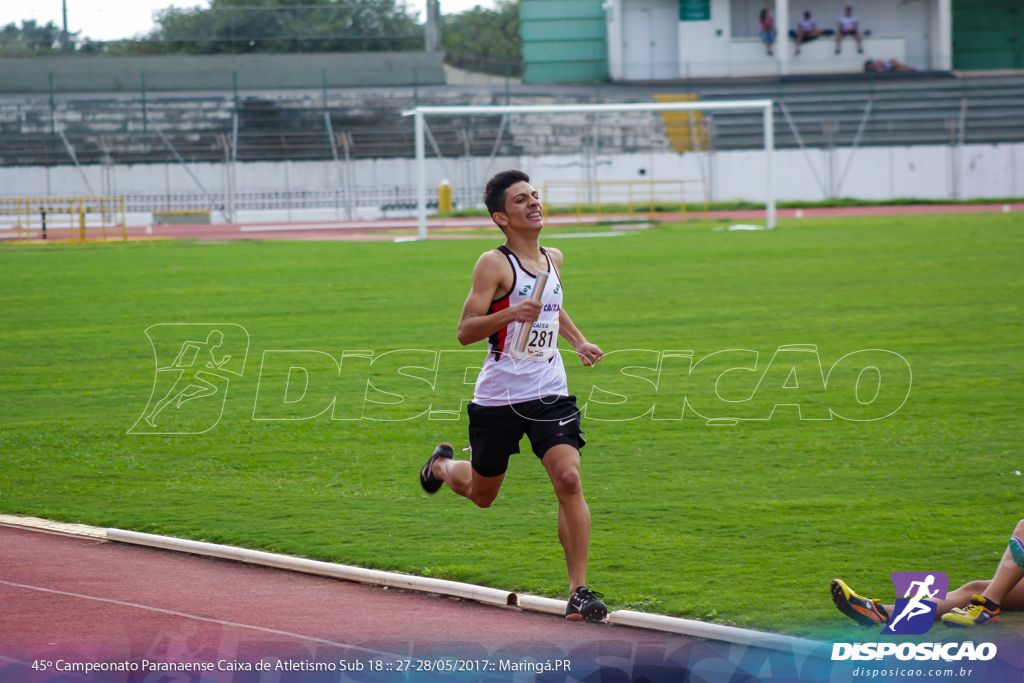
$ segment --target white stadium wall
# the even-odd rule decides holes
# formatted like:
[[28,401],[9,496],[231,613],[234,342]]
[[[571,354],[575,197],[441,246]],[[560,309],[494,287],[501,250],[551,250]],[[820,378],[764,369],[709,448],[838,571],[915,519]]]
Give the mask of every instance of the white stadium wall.
[[[873,200],[908,198],[931,200],[1024,197],[1024,143],[989,145],[886,147],[786,150],[775,151],[775,186],[778,201],[820,201],[831,196]],[[517,167],[529,172],[536,186],[546,181],[594,179],[605,180],[708,178],[710,200],[763,202],[766,197],[763,150],[679,154],[667,152],[591,157],[589,171],[581,156],[543,156],[427,159],[428,186],[433,188],[444,178],[457,190],[465,187],[466,202],[476,202],[486,177],[505,168]],[[87,196],[91,194],[82,177],[83,172],[96,194],[121,195],[198,194],[200,190],[181,164],[83,166],[81,172],[73,166],[0,168],[0,197]],[[379,159],[348,162],[238,162],[235,177],[237,192],[279,192],[338,189],[341,174],[349,174],[355,193],[394,188],[409,192],[415,185],[415,159]],[[243,222],[290,220],[331,220],[339,217],[337,209],[280,209],[239,212],[238,219]],[[227,193],[229,178],[225,164],[189,164],[189,169],[209,193]],[[377,218],[381,211],[365,205],[358,211],[359,218]],[[133,225],[150,221],[148,214],[129,217]],[[224,218],[215,213],[214,222]]]

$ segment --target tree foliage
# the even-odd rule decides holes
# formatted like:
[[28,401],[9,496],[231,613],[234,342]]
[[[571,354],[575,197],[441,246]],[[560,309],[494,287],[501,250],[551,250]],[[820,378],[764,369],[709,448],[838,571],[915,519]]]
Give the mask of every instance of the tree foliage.
[[[180,54],[200,55],[217,54],[382,51],[423,50],[423,27],[402,0],[210,0],[209,6],[185,8],[169,7],[157,13],[157,28],[146,37],[103,43],[79,38],[77,33],[70,36],[75,53],[101,53],[113,55]],[[42,56],[59,53],[61,30],[52,23],[38,27],[34,21],[23,21],[20,30],[14,23],[0,29],[0,56]]]
[[[300,53],[423,50],[424,27],[403,0],[209,0],[209,6],[185,8],[169,7],[157,13],[156,30],[141,38],[103,43],[79,37],[80,33],[68,34],[75,54],[143,55],[150,54],[191,54]],[[442,42],[449,63],[472,70],[516,75],[520,72],[521,54],[519,0],[497,0],[497,10],[480,7],[442,17]],[[61,29],[52,22],[42,25],[27,19],[19,27],[13,23],[0,28],[0,57],[57,55],[61,50]]]
[[149,39],[173,46],[176,53],[193,54],[211,54],[261,52],[337,52],[422,49],[423,29],[403,3],[393,0],[212,0],[208,8],[182,9],[171,7],[160,12],[157,19],[159,27]]
[[[20,28],[13,22],[0,28],[0,57],[27,57],[42,56],[60,53],[62,29],[51,21],[44,25],[40,25],[34,20],[26,20],[21,22]],[[72,39],[78,34],[71,34]]]
[[464,12],[443,16],[442,42],[449,62],[456,66],[503,75],[508,70],[513,76],[520,72],[522,44],[520,33],[519,0],[497,0],[497,10],[491,10],[478,6]]

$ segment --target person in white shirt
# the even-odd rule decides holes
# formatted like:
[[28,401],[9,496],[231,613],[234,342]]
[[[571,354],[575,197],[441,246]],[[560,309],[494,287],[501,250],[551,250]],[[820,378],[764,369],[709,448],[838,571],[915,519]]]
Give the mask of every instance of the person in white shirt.
[[864,63],[864,71],[883,72],[892,72],[896,71],[903,72],[911,72],[916,70],[914,68],[896,59],[886,60],[873,60],[869,59]]
[[822,29],[818,28],[815,20],[809,11],[805,11],[802,19],[797,21],[796,42],[796,54],[800,55],[801,47],[803,43],[816,38],[823,33]]
[[853,36],[856,41],[859,54],[863,54],[862,36],[859,30],[859,21],[853,13],[852,7],[846,6],[844,14],[839,16],[836,37],[836,44],[835,55],[840,54],[842,41],[845,36]]

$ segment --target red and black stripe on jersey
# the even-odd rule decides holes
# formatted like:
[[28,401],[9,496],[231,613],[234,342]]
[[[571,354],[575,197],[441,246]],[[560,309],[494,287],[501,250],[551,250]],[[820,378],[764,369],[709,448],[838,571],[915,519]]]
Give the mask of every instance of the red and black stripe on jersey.
[[[501,356],[505,351],[508,333],[508,325],[502,327],[488,338],[490,349],[489,353],[493,353],[495,362],[499,360]],[[509,308],[510,303],[511,289],[505,296],[491,303],[488,310],[488,315],[504,310]]]

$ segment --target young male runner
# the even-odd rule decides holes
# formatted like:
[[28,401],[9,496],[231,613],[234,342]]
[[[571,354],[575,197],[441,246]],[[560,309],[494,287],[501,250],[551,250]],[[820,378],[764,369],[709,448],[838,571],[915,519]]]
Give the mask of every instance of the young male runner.
[[[543,249],[538,242],[543,225],[542,204],[526,173],[510,169],[492,177],[485,188],[485,202],[492,219],[505,235],[505,244],[482,255],[474,268],[471,289],[463,309],[456,336],[464,346],[487,338],[489,351],[476,383],[473,402],[468,405],[471,460],[453,460],[453,446],[440,443],[421,470],[420,482],[426,493],[436,493],[445,482],[457,494],[486,509],[497,498],[511,455],[519,452],[519,442],[525,433],[546,470],[558,500],[558,535],[565,553],[570,589],[566,619],[600,621],[608,615],[601,594],[585,588],[590,530],[590,513],[582,492],[580,476],[580,449],[585,444],[574,396],[568,394],[565,370],[556,346],[558,335],[571,344],[585,367],[601,361],[603,353],[599,347],[588,342],[563,309],[560,272],[564,256],[556,249]],[[517,324],[531,327],[530,357],[520,360],[509,355]],[[540,302],[530,299],[539,271],[550,272]]]
[[[1001,610],[1014,611],[1024,610],[1024,519],[1017,523],[1012,537],[991,580],[974,580],[948,593],[945,599],[930,599],[937,605],[935,617],[949,627],[967,627],[998,622]],[[868,598],[857,594],[841,579],[834,579],[830,586],[833,601],[841,612],[862,625],[877,626],[888,623],[893,614],[894,605],[883,605],[880,600]]]

